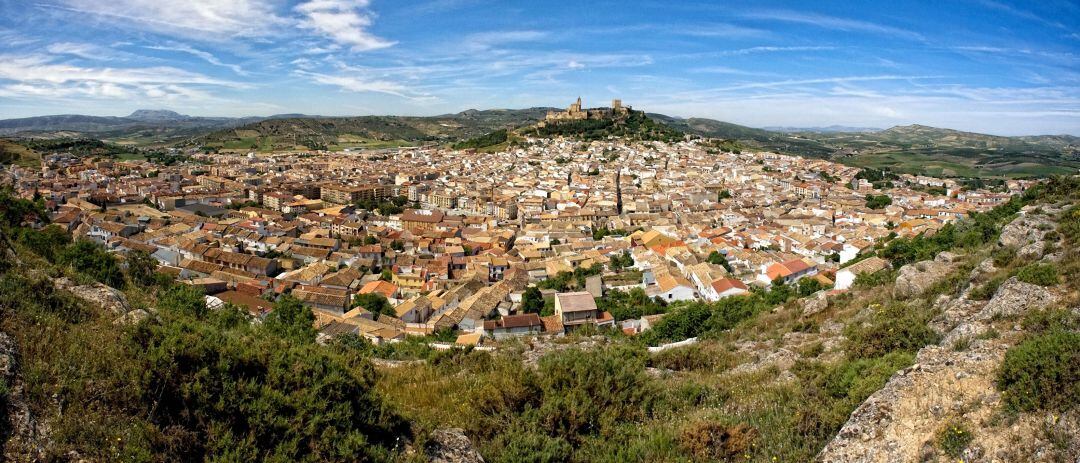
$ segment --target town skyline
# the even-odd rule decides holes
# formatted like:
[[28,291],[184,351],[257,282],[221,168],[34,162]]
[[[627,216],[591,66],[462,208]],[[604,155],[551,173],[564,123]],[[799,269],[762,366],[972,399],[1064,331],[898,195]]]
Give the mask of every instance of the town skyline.
[[189,115],[238,117],[293,113],[329,116],[364,115],[439,115],[471,109],[562,107],[566,98],[580,95],[589,107],[618,97],[648,111],[681,117],[703,117],[755,127],[837,125],[880,128],[917,124],[999,135],[1080,134],[1080,73],[1076,73],[1080,7],[1067,1],[1034,4],[975,1],[943,5],[917,1],[901,9],[873,6],[847,12],[841,4],[825,3],[809,7],[792,3],[734,4],[722,8],[707,4],[662,5],[654,2],[535,5],[443,0],[405,5],[363,0],[188,2],[177,5],[137,0],[104,3],[81,0],[54,0],[30,4],[1,0],[0,35],[7,44],[0,67],[0,119],[59,114],[125,115],[135,110],[165,108]]

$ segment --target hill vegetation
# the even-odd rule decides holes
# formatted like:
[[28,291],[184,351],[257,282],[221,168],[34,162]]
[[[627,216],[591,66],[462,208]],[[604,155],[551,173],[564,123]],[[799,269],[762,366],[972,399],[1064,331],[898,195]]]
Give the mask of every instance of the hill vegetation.
[[485,135],[497,130],[534,123],[544,117],[548,108],[531,108],[520,110],[495,110],[481,111],[471,110],[449,115],[425,117],[375,116],[319,118],[283,118],[266,120],[234,128],[215,132],[185,142],[184,146],[199,146],[222,150],[256,150],[265,151],[287,149],[340,149],[354,147],[382,148],[406,144],[447,143]]
[[500,145],[506,143],[509,139],[507,129],[500,129],[493,132],[456,143],[452,145],[452,149],[477,149],[490,147]]
[[522,130],[526,134],[541,137],[565,136],[588,141],[616,138],[629,140],[673,142],[681,140],[685,137],[681,131],[658,122],[649,117],[643,112],[630,110],[626,115],[616,115],[609,117],[597,119],[567,120],[546,121],[542,124]]

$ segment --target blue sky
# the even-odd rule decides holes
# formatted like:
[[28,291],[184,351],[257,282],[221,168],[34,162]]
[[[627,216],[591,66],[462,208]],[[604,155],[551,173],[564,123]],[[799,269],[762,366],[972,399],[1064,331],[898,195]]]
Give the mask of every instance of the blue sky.
[[975,0],[867,2],[519,1],[451,0],[0,0],[0,118],[53,114],[124,115],[138,108],[166,108],[193,115],[234,116],[297,113],[328,115],[402,114],[433,115],[470,109],[564,106],[580,94],[588,107],[605,105],[614,97],[640,109],[673,115],[707,117],[753,126],[822,126],[835,124],[880,127],[914,123],[1007,135],[1062,133],[1080,135],[1080,2],[1061,0],[1030,2]]

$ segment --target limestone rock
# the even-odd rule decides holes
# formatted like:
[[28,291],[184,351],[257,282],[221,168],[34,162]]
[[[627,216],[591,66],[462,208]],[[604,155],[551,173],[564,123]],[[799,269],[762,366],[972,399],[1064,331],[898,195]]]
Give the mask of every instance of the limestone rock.
[[1042,257],[1045,249],[1045,241],[1039,240],[1021,247],[1017,252],[1017,257],[1027,260],[1035,260]]
[[943,258],[918,262],[901,267],[894,288],[894,296],[901,299],[913,298],[922,294],[935,284],[943,280],[956,266],[953,261],[954,256],[947,256]]
[[135,309],[117,318],[114,322],[114,324],[121,325],[134,325],[150,317],[150,314],[146,311],[142,309]]
[[828,307],[828,302],[825,291],[821,291],[816,294],[801,300],[802,314],[805,317],[819,313]]
[[775,366],[781,372],[788,371],[799,358],[798,354],[786,348],[780,348],[758,360],[741,364],[732,369],[731,372],[736,374],[743,373],[756,372],[766,368]]
[[973,281],[984,275],[988,275],[993,273],[998,270],[994,264],[993,259],[989,258],[982,260],[979,265],[974,268],[968,278]]
[[947,333],[959,324],[981,310],[986,303],[981,301],[974,301],[964,298],[951,300],[939,306],[942,310],[941,314],[934,318],[929,324],[931,328],[940,333]]
[[91,304],[110,310],[118,315],[123,315],[130,311],[130,307],[124,294],[120,291],[116,289],[100,283],[95,283],[92,285],[78,285],[73,281],[64,277],[53,280],[55,287],[69,292]]
[[1017,316],[1027,312],[1028,310],[1046,307],[1056,302],[1056,296],[1046,288],[1036,285],[1019,281],[1016,277],[1012,277],[1002,284],[995,293],[992,299],[974,316],[974,320],[985,321],[990,320],[995,317],[1004,317]]
[[460,428],[448,428],[434,431],[425,447],[425,453],[432,463],[483,463],[484,459],[473,446],[471,441]]
[[1035,242],[1042,241],[1045,231],[1050,230],[1054,228],[1054,224],[1047,219],[1026,215],[1022,215],[1003,227],[999,237],[999,245],[1007,247],[1013,247],[1018,249]]

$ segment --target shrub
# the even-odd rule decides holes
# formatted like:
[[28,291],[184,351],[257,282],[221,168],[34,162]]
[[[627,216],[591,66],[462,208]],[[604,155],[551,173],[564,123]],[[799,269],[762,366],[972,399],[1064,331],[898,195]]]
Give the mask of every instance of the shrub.
[[867,358],[876,357],[896,351],[913,352],[926,345],[938,342],[941,336],[928,327],[929,314],[908,305],[895,303],[878,310],[866,325],[851,324],[845,332],[848,338],[847,347],[848,355],[854,358]]
[[717,359],[704,351],[700,345],[693,345],[668,349],[652,355],[650,362],[653,367],[664,369],[681,371],[688,370],[698,370],[710,368],[714,366]]
[[953,420],[937,433],[937,446],[947,455],[954,458],[959,458],[973,439],[973,435],[964,424]]
[[598,350],[585,351],[578,349],[569,349],[544,356],[539,363],[538,383],[543,399],[535,414],[538,426],[550,435],[563,438],[572,442],[588,434],[597,433],[624,421],[637,421],[649,415],[657,391],[654,381],[644,372],[643,349],[641,355],[617,347]]
[[1073,206],[1061,215],[1059,222],[1059,226],[1058,230],[1070,243],[1080,243],[1080,206]]
[[965,351],[969,349],[971,344],[971,337],[964,336],[959,338],[954,341],[952,347],[954,351],[960,352]]
[[124,277],[115,257],[98,244],[87,240],[81,240],[69,246],[59,253],[58,258],[59,262],[70,267],[76,271],[91,277],[95,280],[114,288],[124,288]]
[[679,444],[686,452],[700,461],[718,461],[738,457],[745,454],[758,434],[754,428],[744,423],[730,426],[714,421],[698,421],[686,426],[679,435],[678,440]]
[[27,228],[20,228],[13,231],[17,241],[39,256],[43,257],[51,262],[55,261],[57,253],[71,243],[71,238],[67,231],[56,225],[51,225],[38,230]]
[[497,463],[552,463],[569,461],[574,449],[569,442],[562,438],[549,436],[533,430],[519,429],[501,434],[489,445],[485,455],[491,461]]
[[804,385],[804,396],[797,399],[798,403],[793,419],[795,428],[800,436],[816,440],[826,440],[831,438],[848,419],[851,412],[871,394],[881,388],[894,372],[911,364],[914,358],[912,354],[895,352],[884,356],[871,359],[844,360],[836,363],[827,364],[819,362],[798,362],[792,370],[799,379],[799,383]]
[[883,270],[871,273],[864,273],[857,275],[852,285],[857,289],[864,289],[871,288],[887,284],[895,280],[897,273],[895,270]]
[[1007,408],[1013,411],[1028,411],[1040,409],[1065,410],[1074,407],[1080,400],[1080,348],[1080,333],[1076,332],[1059,330],[1033,337],[1013,347],[1007,352],[997,379],[997,388],[1002,391],[1002,398]]
[[1026,266],[1020,269],[1017,274],[1017,278],[1021,281],[1042,286],[1050,286],[1058,283],[1059,279],[1057,267],[1053,264],[1049,263],[1034,263]]
[[998,267],[1004,267],[1013,261],[1018,253],[1014,247],[999,247],[992,250],[991,257],[994,265]]
[[1006,279],[1006,275],[999,275],[994,277],[982,284],[972,289],[969,294],[969,299],[976,300],[990,300],[1000,286]]
[[1080,329],[1080,315],[1078,315],[1071,310],[1063,309],[1042,309],[1040,310],[1030,311],[1024,318],[1022,322],[1023,328],[1029,332],[1037,334],[1042,334],[1058,330],[1075,330]]

